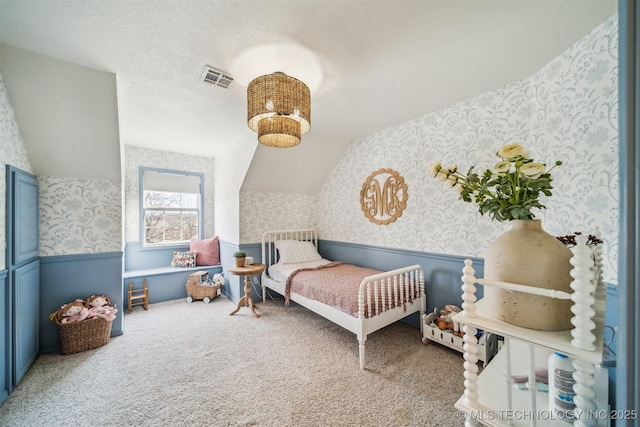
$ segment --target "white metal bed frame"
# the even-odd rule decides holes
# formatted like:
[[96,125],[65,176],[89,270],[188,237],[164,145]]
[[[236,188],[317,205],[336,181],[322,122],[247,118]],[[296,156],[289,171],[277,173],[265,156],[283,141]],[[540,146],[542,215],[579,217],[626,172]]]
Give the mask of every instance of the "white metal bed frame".
[[[358,318],[340,309],[305,297],[294,293],[290,293],[290,300],[297,303],[357,335],[359,346],[359,360],[360,370],[365,368],[365,343],[368,335],[413,313],[419,312],[421,320],[425,312],[426,303],[423,268],[419,265],[414,265],[366,277],[360,284],[358,302]],[[268,274],[268,267],[278,262],[278,254],[273,243],[279,240],[289,240],[310,241],[318,248],[317,231],[312,229],[302,229],[298,230],[278,230],[265,232],[262,241],[262,261],[267,267],[262,274],[262,296],[265,303],[267,289],[271,289],[280,294],[285,295],[285,284],[271,279]],[[371,317],[365,317],[365,312],[372,313]],[[420,320],[421,334],[423,326]]]

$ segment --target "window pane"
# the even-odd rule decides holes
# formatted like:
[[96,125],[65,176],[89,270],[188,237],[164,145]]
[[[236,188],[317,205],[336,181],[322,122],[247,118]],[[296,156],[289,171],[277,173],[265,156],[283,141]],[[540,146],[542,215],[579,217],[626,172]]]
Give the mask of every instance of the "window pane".
[[190,239],[199,237],[199,225],[201,220],[202,186],[203,177],[201,174],[181,173],[158,170],[147,170],[140,168],[143,172],[141,182],[141,192],[144,244],[152,245],[157,244],[187,243]]
[[182,197],[181,207],[184,208],[194,209],[198,209],[199,205],[199,195],[197,194],[184,193],[183,192]]
[[193,212],[183,212],[182,234],[184,239],[187,240],[193,239],[197,239],[198,235],[198,217],[197,213]]
[[[182,208],[182,195],[179,193],[162,192],[154,191],[144,191],[144,204],[145,208]],[[197,208],[197,202],[195,206],[187,206]],[[197,194],[196,199],[197,201]]]
[[144,216],[145,238],[145,242],[150,244],[163,242],[164,238],[164,212],[150,211],[146,211]]
[[149,244],[166,243],[186,242],[193,238],[198,238],[198,231],[199,215],[197,211],[173,211],[145,210],[145,243]]
[[165,241],[179,241],[183,240],[181,237],[181,212],[165,212]]

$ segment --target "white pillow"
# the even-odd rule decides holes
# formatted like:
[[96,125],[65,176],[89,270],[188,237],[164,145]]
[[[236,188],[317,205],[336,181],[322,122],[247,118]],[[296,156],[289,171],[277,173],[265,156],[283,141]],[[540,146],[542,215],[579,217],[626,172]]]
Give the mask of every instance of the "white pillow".
[[309,262],[321,260],[322,258],[313,243],[309,241],[285,240],[275,241],[275,246],[279,252],[279,263],[285,264]]

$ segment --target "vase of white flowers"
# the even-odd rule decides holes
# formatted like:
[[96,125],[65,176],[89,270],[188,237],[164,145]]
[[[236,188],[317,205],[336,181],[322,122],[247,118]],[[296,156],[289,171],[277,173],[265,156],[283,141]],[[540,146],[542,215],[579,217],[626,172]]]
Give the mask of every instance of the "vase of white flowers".
[[[431,171],[435,177],[449,184],[458,190],[463,201],[477,204],[480,213],[490,215],[494,220],[511,223],[511,228],[490,244],[485,253],[484,272],[485,279],[563,291],[571,294],[571,251],[561,242],[542,229],[541,221],[535,218],[533,209],[545,209],[540,196],[551,196],[552,184],[551,170],[563,162],[557,161],[549,170],[544,163],[535,162],[519,144],[504,145],[496,154],[502,159],[491,169],[487,169],[481,174],[476,173],[473,165],[466,174],[460,173],[455,165],[444,169],[438,162]],[[571,301],[557,299],[518,292],[506,291],[486,286],[483,294],[489,304],[489,311],[495,318],[517,326],[546,331],[571,329]]]

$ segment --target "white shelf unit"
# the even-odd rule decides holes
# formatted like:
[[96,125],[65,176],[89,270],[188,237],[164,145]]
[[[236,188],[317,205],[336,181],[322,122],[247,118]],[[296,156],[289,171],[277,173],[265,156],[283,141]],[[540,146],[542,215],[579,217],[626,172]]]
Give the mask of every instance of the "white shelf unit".
[[[602,281],[601,251],[596,247],[593,251],[586,246],[586,237],[577,236],[578,245],[573,249],[572,292],[568,297],[572,299],[573,329],[555,332],[533,330],[516,326],[497,320],[489,314],[486,300],[477,301],[475,295],[475,284],[530,293],[542,291],[527,286],[485,280],[475,278],[471,260],[466,260],[463,272],[463,310],[452,319],[462,324],[465,335],[464,365],[465,369],[465,393],[455,404],[456,408],[466,413],[465,426],[567,426],[571,423],[553,415],[548,406],[548,394],[536,391],[535,367],[546,366],[546,356],[555,350],[572,358],[575,370],[576,388],[576,405],[574,426],[609,426],[608,395],[608,376],[605,368],[601,368],[603,343],[606,285]],[[479,328],[505,337],[505,346],[485,368],[482,373],[478,374],[478,348],[475,332]],[[529,391],[517,390],[512,382],[512,375],[528,375]],[[546,296],[565,298],[569,295],[550,290]]]

